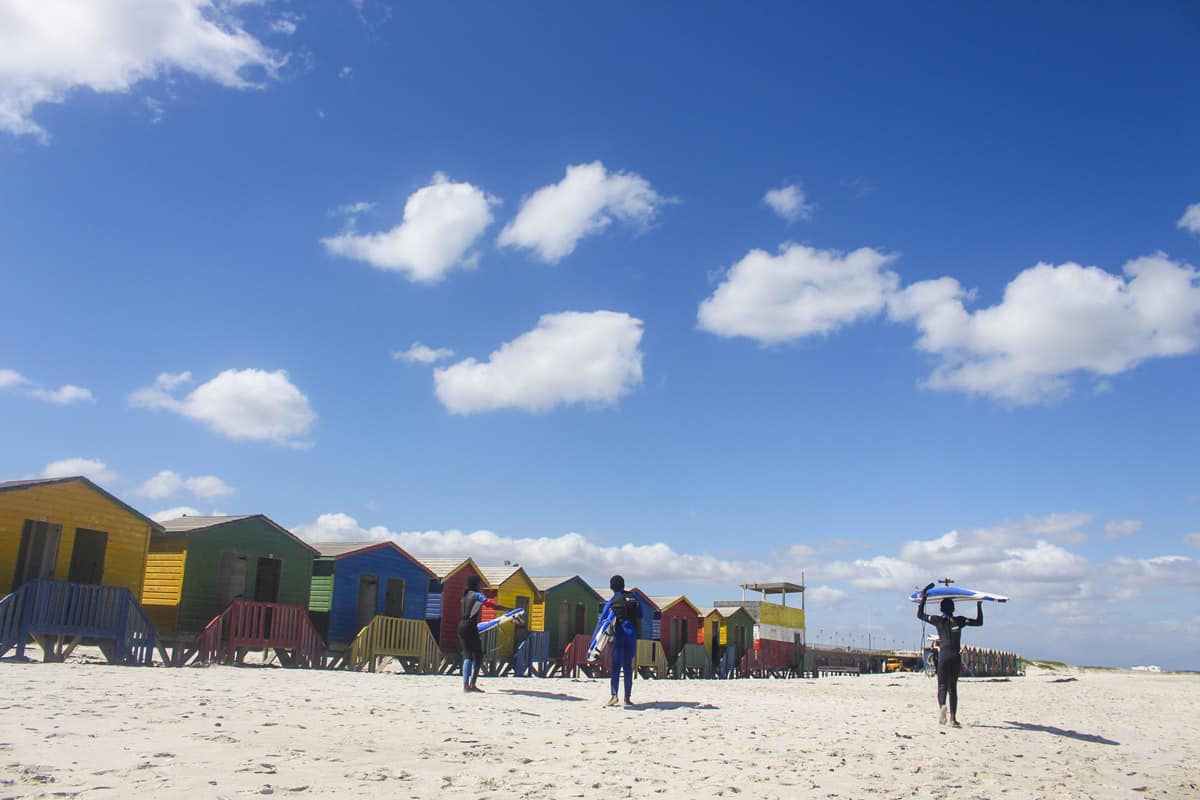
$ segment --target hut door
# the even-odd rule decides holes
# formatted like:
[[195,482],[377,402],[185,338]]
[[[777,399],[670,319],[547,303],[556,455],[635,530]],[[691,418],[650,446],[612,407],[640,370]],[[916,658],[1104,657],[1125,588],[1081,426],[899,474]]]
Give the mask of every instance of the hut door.
[[84,529],[76,529],[68,580],[72,582],[91,585],[99,585],[103,575],[108,537],[106,532]]
[[573,631],[573,635],[587,633],[585,622],[586,609],[585,604],[580,603],[575,605],[575,615]]
[[280,559],[261,557],[257,560],[255,590],[255,601],[274,603],[278,602],[282,563]]
[[404,579],[399,579],[387,578],[384,614],[395,617],[404,617],[405,583]]
[[360,576],[358,593],[356,622],[359,629],[367,625],[375,617],[378,600],[378,576],[364,574]]
[[53,578],[58,551],[62,526],[25,519],[23,526],[13,581],[13,590],[27,581],[42,578]]
[[717,621],[713,621],[710,626],[711,644],[711,657],[713,662],[718,663],[720,656],[720,623]]
[[572,639],[574,632],[571,627],[571,610],[569,602],[563,601],[559,604],[558,619],[558,631],[557,640],[565,648],[567,642]]
[[217,597],[219,609],[224,609],[233,600],[244,596],[247,565],[247,556],[227,551],[221,553],[218,570],[217,583]]
[[518,596],[516,599],[516,607],[525,610],[525,614],[514,624],[514,648],[519,646],[524,642],[528,635],[530,620],[530,598],[525,596]]

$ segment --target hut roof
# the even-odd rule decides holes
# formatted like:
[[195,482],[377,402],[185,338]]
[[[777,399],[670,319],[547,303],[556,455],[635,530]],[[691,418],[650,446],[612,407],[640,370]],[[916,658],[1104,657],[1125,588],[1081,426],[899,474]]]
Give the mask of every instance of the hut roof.
[[463,556],[454,556],[450,557],[435,557],[418,559],[432,574],[443,581],[450,575],[466,564],[470,564],[474,570],[480,574],[488,588],[492,588],[492,584],[480,568],[471,558]]
[[342,558],[352,555],[377,549],[390,549],[394,550],[421,568],[432,577],[438,577],[426,564],[412,556],[392,541],[367,541],[365,542],[316,542],[311,545],[324,557]]
[[188,535],[198,533],[204,533],[229,524],[250,519],[259,519],[294,541],[311,551],[315,555],[320,555],[319,551],[312,545],[304,541],[287,529],[272,520],[264,514],[252,514],[248,515],[204,516],[185,516],[163,522],[162,526],[166,535]]
[[540,596],[541,592],[537,587],[533,580],[523,568],[518,565],[506,565],[499,567],[490,566],[481,568],[485,580],[496,587],[516,576],[518,572],[534,590],[534,594]]
[[552,577],[540,576],[531,577],[531,580],[537,589],[543,593],[559,587],[573,580],[577,581],[599,599],[604,599],[599,592],[580,576],[575,575],[573,576],[556,576]]
[[479,568],[482,575],[491,585],[498,586],[516,574],[521,569],[519,565],[504,565],[502,566],[483,566]]
[[700,610],[683,595],[676,596],[652,596],[649,598],[660,610],[664,612],[680,602],[686,603],[700,616]]
[[14,480],[0,482],[0,492],[20,490],[48,485],[77,482],[103,496],[112,502],[145,521],[151,526],[152,531],[161,533],[164,529],[162,524],[146,515],[129,505],[84,476],[71,476],[67,477]]

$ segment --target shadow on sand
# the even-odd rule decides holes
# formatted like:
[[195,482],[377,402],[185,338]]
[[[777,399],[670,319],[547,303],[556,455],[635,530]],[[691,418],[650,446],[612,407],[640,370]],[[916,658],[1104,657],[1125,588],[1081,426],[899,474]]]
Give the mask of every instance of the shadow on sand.
[[690,709],[695,710],[715,710],[719,707],[706,703],[678,701],[660,701],[641,703],[635,701],[634,705],[624,709],[628,711],[645,711]]
[[544,699],[566,701],[582,702],[586,699],[566,694],[532,690],[525,690],[503,689],[499,693],[511,695],[515,695],[533,697]]
[[1067,729],[1030,723],[1019,722],[1009,720],[1003,726],[995,725],[973,725],[969,727],[992,728],[1002,730],[1020,730],[1049,733],[1054,735],[1085,742],[1114,746],[1119,746],[1119,742],[1094,734],[1089,734]]

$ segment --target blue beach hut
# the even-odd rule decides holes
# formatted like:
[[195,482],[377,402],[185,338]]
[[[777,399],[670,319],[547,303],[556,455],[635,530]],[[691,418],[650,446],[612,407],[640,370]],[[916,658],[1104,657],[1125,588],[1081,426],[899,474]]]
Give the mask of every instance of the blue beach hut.
[[332,649],[343,650],[376,615],[424,621],[431,582],[437,582],[437,576],[393,542],[369,542],[347,543],[313,543],[321,556],[314,562],[312,590],[310,596],[310,613]]

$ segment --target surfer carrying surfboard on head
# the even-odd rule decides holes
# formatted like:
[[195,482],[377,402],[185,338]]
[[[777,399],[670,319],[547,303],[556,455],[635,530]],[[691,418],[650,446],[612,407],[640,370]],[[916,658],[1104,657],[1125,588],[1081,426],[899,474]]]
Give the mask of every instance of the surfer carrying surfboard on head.
[[618,693],[622,671],[624,675],[624,706],[632,705],[631,697],[633,676],[633,663],[636,652],[639,624],[643,617],[642,609],[636,595],[625,591],[625,581],[621,575],[614,575],[609,582],[613,595],[602,610],[588,652],[588,660],[597,660],[606,644],[612,647],[612,666],[610,680],[611,696],[607,706],[618,706]]
[[917,617],[923,621],[935,626],[938,632],[937,680],[938,684],[939,724],[947,724],[947,701],[949,705],[948,722],[953,727],[961,727],[956,718],[958,701],[957,692],[957,683],[961,666],[960,640],[962,628],[966,626],[983,626],[982,600],[977,600],[977,614],[974,620],[954,615],[955,603],[949,596],[942,599],[940,605],[941,615],[931,616],[924,612],[928,593],[936,584],[931,582],[921,591]]

